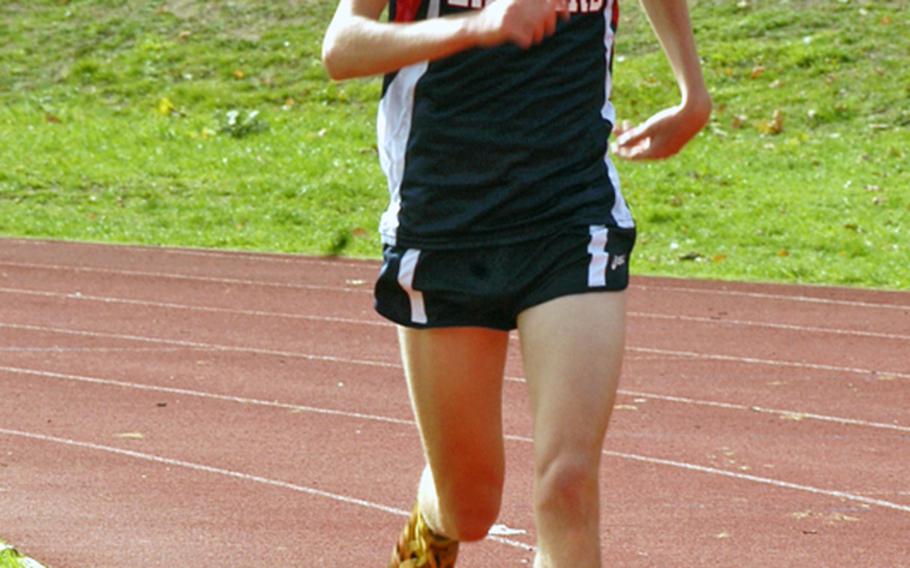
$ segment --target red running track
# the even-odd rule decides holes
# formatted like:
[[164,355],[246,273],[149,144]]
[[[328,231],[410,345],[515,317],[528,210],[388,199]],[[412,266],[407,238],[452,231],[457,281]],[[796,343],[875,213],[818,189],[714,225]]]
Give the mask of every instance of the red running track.
[[[0,239],[0,536],[52,567],[259,567],[382,566],[412,501],[421,465],[418,437],[410,415],[393,328],[372,312],[370,291],[376,263],[270,255]],[[604,563],[609,566],[910,566],[910,293],[637,278],[630,289],[629,340],[621,394],[605,447],[602,477]],[[508,480],[497,536],[463,548],[463,567],[528,566],[532,557],[530,424],[518,350],[512,349],[505,392]]]

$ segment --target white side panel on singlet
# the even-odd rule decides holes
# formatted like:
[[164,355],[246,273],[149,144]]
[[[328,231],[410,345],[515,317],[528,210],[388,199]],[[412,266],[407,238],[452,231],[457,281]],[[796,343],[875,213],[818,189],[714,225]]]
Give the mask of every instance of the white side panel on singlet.
[[[605,28],[604,42],[605,46],[605,63],[606,67],[605,80],[605,103],[602,112],[603,117],[615,126],[616,120],[615,109],[610,99],[612,88],[612,78],[611,61],[613,54],[615,33],[612,24],[613,14],[617,0],[610,0],[604,10]],[[615,199],[611,214],[620,228],[631,228],[635,226],[634,220],[622,194],[618,173],[610,158],[608,148],[604,159],[611,183],[615,191]]]
[[611,101],[612,83],[612,79],[611,60],[613,56],[615,33],[612,26],[613,12],[615,8],[615,4],[619,0],[610,0],[605,7],[603,12],[605,28],[604,44],[605,48],[604,54],[606,67],[605,80],[605,103],[602,112],[602,116],[612,124],[615,124],[616,117],[615,108]]
[[[427,71],[429,64],[425,61],[401,69],[389,85],[379,105],[377,120],[377,130],[380,164],[387,178],[390,197],[389,206],[380,219],[380,232],[384,243],[394,246],[399,222],[398,216],[401,204],[400,191],[404,170],[407,147],[412,124],[415,88],[419,80]],[[430,0],[427,18],[438,18],[440,11],[439,0]]]

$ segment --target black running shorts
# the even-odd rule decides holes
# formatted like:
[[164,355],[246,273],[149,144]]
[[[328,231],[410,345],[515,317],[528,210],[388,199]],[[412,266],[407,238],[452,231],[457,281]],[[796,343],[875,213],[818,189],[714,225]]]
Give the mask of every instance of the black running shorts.
[[562,296],[598,291],[618,291],[628,287],[630,257],[635,241],[635,230],[594,225],[570,228],[548,236],[529,241],[492,247],[448,250],[424,250],[393,246],[384,246],[382,268],[375,287],[375,308],[381,315],[401,325],[417,328],[472,326],[509,330],[516,328],[518,314],[528,308]]

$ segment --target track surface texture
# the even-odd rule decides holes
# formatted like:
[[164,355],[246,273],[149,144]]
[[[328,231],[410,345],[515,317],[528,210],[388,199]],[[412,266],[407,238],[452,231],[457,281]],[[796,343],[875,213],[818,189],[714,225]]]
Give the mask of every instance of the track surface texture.
[[[53,568],[383,566],[413,499],[422,461],[399,360],[395,329],[372,312],[371,288],[377,263],[288,256],[0,239],[0,536]],[[846,289],[635,278],[630,289],[629,339],[620,396],[604,449],[602,488],[604,565],[627,567],[758,566],[910,567],[910,294]],[[506,494],[499,523],[490,539],[464,547],[460,567],[529,566],[533,555],[531,425],[517,342],[512,341],[504,396],[508,467]]]

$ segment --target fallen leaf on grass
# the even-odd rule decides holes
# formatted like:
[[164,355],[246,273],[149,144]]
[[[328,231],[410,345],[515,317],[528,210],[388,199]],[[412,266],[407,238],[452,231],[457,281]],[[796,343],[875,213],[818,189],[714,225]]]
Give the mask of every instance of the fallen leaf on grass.
[[783,112],[778,109],[773,112],[772,120],[768,122],[760,123],[758,129],[762,134],[777,135],[783,132],[784,128],[784,119]]
[[157,107],[159,113],[163,115],[168,116],[172,114],[177,110],[175,104],[167,97],[162,97],[159,101]]

